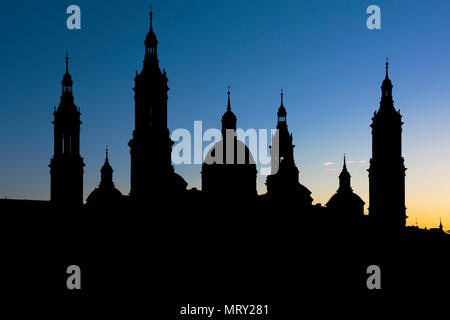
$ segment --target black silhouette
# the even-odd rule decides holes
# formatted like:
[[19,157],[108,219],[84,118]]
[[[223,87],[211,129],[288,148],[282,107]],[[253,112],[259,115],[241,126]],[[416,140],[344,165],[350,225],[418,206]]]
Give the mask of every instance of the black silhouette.
[[[311,193],[308,189],[299,182],[299,171],[294,160],[294,145],[292,144],[293,136],[288,132],[287,125],[287,112],[283,104],[283,92],[281,92],[281,103],[277,113],[277,130],[272,140],[271,153],[271,157],[272,175],[269,175],[266,180],[267,192],[264,197],[277,201],[281,201],[286,204],[293,205],[300,209],[307,209],[311,207],[313,199],[310,195]],[[278,145],[273,143],[278,141]]]
[[134,90],[135,94],[135,129],[133,133],[133,137],[129,142],[131,158],[131,186],[130,195],[132,199],[146,201],[149,195],[157,196],[170,192],[175,194],[185,190],[187,185],[183,178],[176,174],[171,163],[171,148],[173,144],[169,136],[169,131],[167,127],[167,93],[169,89],[165,69],[161,73],[157,52],[158,41],[152,27],[152,12],[150,12],[150,28],[145,40],[145,56],[141,73],[136,73]]
[[[157,41],[150,12],[150,29],[145,40],[145,56],[142,71],[135,76],[135,128],[129,144],[131,156],[131,189],[129,195],[123,195],[115,188],[107,150],[99,185],[89,196],[84,206],[82,201],[84,161],[80,154],[80,112],[74,103],[67,56],[61,101],[54,113],[54,155],[51,161],[51,201],[0,199],[1,225],[5,227],[4,256],[2,288],[6,288],[8,298],[25,293],[37,293],[33,298],[49,301],[60,299],[68,303],[67,310],[92,307],[104,298],[108,305],[101,311],[115,315],[116,308],[124,308],[128,317],[135,312],[151,313],[154,318],[176,319],[176,305],[196,302],[217,304],[254,302],[273,304],[273,319],[295,318],[302,311],[310,308],[317,312],[314,302],[328,307],[327,301],[345,299],[345,303],[377,298],[377,306],[391,298],[419,292],[429,292],[450,285],[448,262],[441,255],[448,251],[449,239],[442,226],[431,230],[405,226],[405,169],[401,151],[401,115],[393,106],[391,82],[386,71],[379,111],[374,114],[372,126],[373,149],[369,172],[370,190],[370,215],[363,215],[364,202],[352,190],[345,158],[338,189],[325,206],[312,203],[311,192],[299,182],[299,171],[294,160],[293,139],[287,128],[287,113],[283,103],[283,93],[278,111],[277,134],[271,149],[273,175],[266,177],[267,195],[256,195],[256,167],[251,152],[236,136],[236,116],[231,110],[229,89],[227,109],[222,118],[222,139],[212,147],[202,167],[202,190],[186,190],[187,184],[174,170],[171,161],[172,143],[167,125],[168,80],[165,71],[161,72],[157,54]],[[80,292],[70,292],[65,286],[67,265],[79,264],[86,279]],[[369,291],[366,286],[366,267],[374,263],[382,269],[382,292]],[[30,269],[34,277],[30,281]]]
[[378,220],[380,226],[397,228],[404,227],[406,223],[405,190],[405,171],[404,160],[402,156],[401,145],[402,124],[400,110],[395,110],[392,95],[392,90],[393,86],[388,74],[388,61],[386,61],[386,75],[381,87],[382,95],[378,112],[375,112],[372,121],[372,157],[370,161],[369,176],[369,185],[370,201],[369,214]]
[[83,204],[83,167],[85,166],[83,159],[80,155],[80,126],[82,122],[80,120],[80,111],[75,104],[72,89],[73,82],[68,69],[68,56],[66,56],[66,71],[62,80],[62,93],[60,103],[58,107],[54,112],[54,155],[49,166],[51,177],[51,199],[52,203],[69,208],[80,208]]
[[99,186],[93,191],[89,195],[86,200],[86,208],[91,209],[95,209],[100,210],[110,208],[117,208],[122,206],[124,202],[124,199],[122,194],[119,190],[115,188],[113,181],[113,170],[109,162],[108,153],[108,148],[106,148],[106,154],[105,161],[101,169],[101,180]]
[[228,96],[227,109],[222,118],[222,139],[214,145],[208,153],[202,166],[202,189],[206,197],[239,198],[242,200],[254,200],[257,194],[256,187],[256,181],[257,171],[254,159],[249,149],[244,143],[237,139],[236,128],[237,119],[235,115],[231,110],[230,95],[230,90],[228,89]]
[[351,187],[351,176],[347,169],[346,164],[346,159],[344,155],[343,168],[339,176],[339,187],[336,193],[329,200],[326,205],[329,209],[340,215],[341,218],[346,220],[353,219],[360,219],[364,214],[364,206],[365,202],[357,195],[353,191]]

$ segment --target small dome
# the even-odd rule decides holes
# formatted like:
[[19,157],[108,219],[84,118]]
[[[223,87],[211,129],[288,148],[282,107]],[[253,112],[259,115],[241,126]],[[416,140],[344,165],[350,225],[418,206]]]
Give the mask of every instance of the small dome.
[[112,174],[113,170],[110,164],[109,165],[109,161],[108,158],[106,158],[104,163],[101,169],[102,174],[103,173],[107,173],[111,172]]
[[348,170],[347,169],[345,162],[345,156],[344,159],[344,165],[342,170],[340,174],[339,173],[339,178],[343,179],[344,178],[350,179],[351,177],[351,176]]
[[283,117],[284,115],[284,118],[287,114],[286,109],[284,106],[284,105],[280,105],[280,106],[277,113],[278,117]]
[[63,77],[62,81],[62,85],[65,87],[74,85],[73,84],[73,82],[70,74],[66,71],[66,72]]
[[155,34],[152,29],[147,33],[145,40],[145,43],[151,45],[153,45],[157,43],[157,39]]

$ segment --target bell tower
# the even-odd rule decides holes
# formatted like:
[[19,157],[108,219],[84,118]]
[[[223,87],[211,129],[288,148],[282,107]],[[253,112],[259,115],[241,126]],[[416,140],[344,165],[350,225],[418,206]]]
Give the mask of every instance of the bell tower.
[[299,170],[295,163],[293,138],[292,134],[288,131],[287,118],[287,113],[283,99],[283,90],[281,90],[280,101],[280,105],[277,112],[277,119],[276,134],[272,137],[271,154],[271,174],[266,177],[267,195],[272,198],[283,199],[280,203],[286,203],[295,202],[301,208],[307,208],[311,206],[313,200],[311,196],[311,192],[299,182]]
[[187,184],[182,178],[175,174],[171,161],[171,148],[174,143],[170,138],[170,134],[167,124],[168,81],[165,70],[161,72],[157,52],[158,41],[154,32],[152,23],[154,14],[150,11],[150,27],[145,39],[145,51],[143,67],[140,73],[136,72],[134,89],[135,107],[135,127],[132,138],[129,142],[131,161],[131,185],[130,196],[136,200],[147,200],[149,196],[160,195],[164,193],[173,193],[185,189]]
[[68,69],[68,57],[66,54],[66,71],[62,80],[62,94],[58,108],[55,108],[53,126],[54,124],[54,154],[49,165],[51,177],[51,202],[59,206],[70,208],[80,208],[83,204],[83,180],[84,164],[83,159],[80,155],[80,126],[82,122],[80,120],[80,111],[75,104],[72,90],[73,82]]
[[399,110],[395,110],[392,94],[392,90],[393,86],[388,74],[389,63],[386,60],[386,74],[381,87],[381,98],[379,110],[374,112],[371,125],[372,131],[372,157],[370,161],[369,174],[369,215],[378,221],[382,227],[391,228],[400,228],[405,226],[406,222],[405,191],[405,176],[406,169],[404,165],[404,159],[402,156],[402,116]]

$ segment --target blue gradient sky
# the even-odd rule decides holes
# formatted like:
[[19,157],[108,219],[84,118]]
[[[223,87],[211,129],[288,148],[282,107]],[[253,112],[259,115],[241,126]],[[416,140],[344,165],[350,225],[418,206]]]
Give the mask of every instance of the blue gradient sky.
[[[311,190],[315,202],[325,203],[335,191],[344,151],[351,162],[352,187],[368,203],[368,179],[366,171],[371,150],[370,119],[379,102],[381,81],[384,77],[384,62],[387,55],[391,62],[390,75],[394,85],[394,98],[405,119],[403,140],[407,171],[407,192],[408,224],[436,226],[440,218],[450,227],[450,160],[448,119],[450,115],[450,43],[448,39],[450,1],[365,1],[361,0],[271,1],[166,1],[151,1],[154,9],[154,27],[159,40],[158,50],[161,66],[166,68],[169,80],[169,127],[192,129],[194,120],[203,120],[203,128],[218,127],[226,105],[226,86],[232,86],[232,106],[241,128],[274,128],[280,88],[284,88],[289,128],[293,134],[301,182]],[[144,52],[144,39],[149,26],[148,1],[6,1],[0,3],[0,38],[2,42],[0,53],[0,197],[49,199],[49,162],[53,152],[52,111],[59,101],[66,49],[70,51],[70,69],[74,82],[75,101],[82,113],[81,153],[86,163],[84,179],[85,198],[99,182],[99,170],[103,162],[105,145],[109,144],[116,185],[124,194],[129,192],[129,141],[133,127],[133,79],[135,71],[141,69]],[[382,30],[367,30],[365,9],[373,3],[381,7]],[[66,26],[66,8],[71,4],[80,5],[82,15],[80,31],[68,30]],[[177,166],[176,170],[188,181],[190,187],[200,187],[200,166]],[[264,177],[259,177],[259,193],[265,192]]]

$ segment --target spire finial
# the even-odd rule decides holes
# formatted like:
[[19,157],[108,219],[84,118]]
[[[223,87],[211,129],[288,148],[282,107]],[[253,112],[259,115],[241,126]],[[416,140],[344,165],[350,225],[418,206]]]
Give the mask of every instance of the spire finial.
[[68,60],[69,60],[68,56],[68,52],[66,49],[66,73],[68,73]]
[[386,78],[388,78],[388,71],[389,63],[389,59],[390,58],[386,57],[386,64],[385,62],[386,68]]
[[150,30],[152,30],[152,21],[153,17],[151,16],[153,16],[152,7],[150,4],[150,14],[149,12],[150,16]]
[[230,86],[228,86],[227,89],[228,89],[227,91],[228,99],[227,106],[227,110],[229,111],[231,110],[230,95]]
[[108,158],[109,153],[108,146],[109,145],[106,145],[105,156],[106,154],[105,158],[105,162],[106,161],[110,160]]
[[440,216],[440,223],[439,228],[442,230],[443,229],[442,220]]
[[346,168],[346,155],[344,152],[344,157],[343,168]]
[[281,105],[283,105],[283,88],[281,88],[281,92],[280,97],[281,95]]

